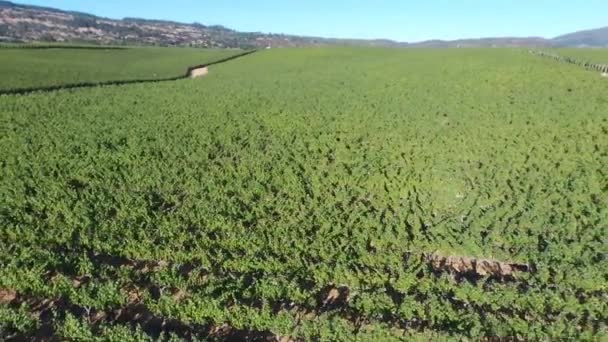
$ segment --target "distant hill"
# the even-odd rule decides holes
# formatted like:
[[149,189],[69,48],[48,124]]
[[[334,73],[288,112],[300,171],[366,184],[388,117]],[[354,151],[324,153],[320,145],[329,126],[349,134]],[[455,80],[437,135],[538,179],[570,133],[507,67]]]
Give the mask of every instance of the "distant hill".
[[547,47],[552,45],[551,41],[540,37],[526,37],[522,38],[514,37],[507,37],[503,38],[490,38],[468,39],[463,39],[450,41],[436,40],[432,40],[409,44],[410,47],[438,48],[455,47]]
[[552,42],[556,45],[560,46],[579,47],[608,47],[608,27],[598,29],[581,31],[560,36],[553,39]]
[[540,37],[507,37],[489,38],[467,39],[455,40],[451,41],[433,40],[409,44],[410,47],[506,47],[608,47],[608,27],[596,29],[581,31],[560,36],[552,39],[548,39]]
[[126,18],[119,20],[100,17],[84,13],[60,10],[52,8],[18,4],[0,0],[0,41],[30,42],[34,41],[53,42],[68,42],[102,44],[124,45],[191,46],[213,48],[246,48],[289,47],[323,45],[399,46],[399,43],[387,40],[331,39],[316,37],[307,37],[279,34],[268,34],[256,32],[240,32],[217,25],[209,26],[197,23],[187,24],[170,21],[133,18]]
[[126,18],[119,20],[100,17],[89,14],[44,7],[17,4],[7,1],[0,0],[0,41],[30,42],[34,41],[53,42],[63,42],[122,45],[188,46],[214,48],[252,48],[330,45],[347,45],[397,47],[528,47],[579,46],[608,47],[608,28],[578,32],[551,39],[536,37],[523,37],[466,39],[451,41],[434,40],[410,44],[388,40],[339,39],[253,32],[240,32],[218,25],[209,26],[198,23],[187,24],[170,21],[133,18]]

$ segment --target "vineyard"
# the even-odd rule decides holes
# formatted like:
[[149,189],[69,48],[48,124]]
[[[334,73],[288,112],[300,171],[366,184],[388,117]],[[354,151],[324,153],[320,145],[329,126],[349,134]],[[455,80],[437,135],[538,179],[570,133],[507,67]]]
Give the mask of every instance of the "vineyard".
[[[173,340],[330,341],[452,340],[503,337],[518,340],[602,340],[608,332],[608,82],[590,71],[513,49],[415,49],[315,48],[266,50],[212,67],[205,78],[0,97],[0,339],[112,340],[117,341]],[[71,52],[48,50],[1,52],[0,58],[30,71],[35,64],[45,75],[3,78],[3,86],[31,86],[41,82],[71,81],[75,77],[147,77],[153,71],[168,76],[202,57],[215,58],[225,52],[198,53],[178,58],[170,52],[150,51],[164,57],[126,67],[107,57],[95,71],[78,70],[79,63],[99,51],[78,51],[71,70],[50,67]],[[141,53],[145,50],[115,50],[105,54]]]
[[72,47],[42,48],[36,45],[15,47],[8,46],[0,49],[0,74],[4,77],[0,78],[0,92],[24,89],[34,89],[65,86],[65,85],[135,80],[151,80],[172,78],[184,76],[188,67],[216,61],[241,53],[243,50],[235,50],[172,48],[137,48],[123,49],[117,48],[103,49],[91,47]]

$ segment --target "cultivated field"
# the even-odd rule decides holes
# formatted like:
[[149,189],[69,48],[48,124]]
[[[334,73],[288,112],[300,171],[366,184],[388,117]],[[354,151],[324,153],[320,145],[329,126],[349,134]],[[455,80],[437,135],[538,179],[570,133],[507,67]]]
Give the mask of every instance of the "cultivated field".
[[[395,49],[320,48],[267,50],[211,67],[208,76],[198,79],[0,97],[0,338],[56,335],[58,339],[142,340],[172,336],[183,339],[240,340],[439,340],[493,337],[539,340],[606,338],[608,315],[608,81],[585,69],[510,49],[399,50]],[[35,54],[66,54],[65,50],[31,51],[30,60],[8,57],[2,49],[0,68],[6,85],[71,81],[85,50],[66,63],[67,54],[47,61]],[[155,59],[129,68],[103,58],[91,78],[128,71],[128,77],[144,77],[153,72],[171,75],[199,58],[194,50],[184,56]],[[39,65],[49,73],[36,78],[20,72]],[[141,54],[163,55],[165,50],[133,50]],[[216,53],[201,52],[202,58],[216,58]]]
[[83,83],[97,83],[128,80],[146,80],[171,78],[185,75],[188,67],[208,63],[229,57],[244,52],[240,50],[236,50],[172,48],[158,48],[102,49],[90,47],[77,49],[65,47],[46,49],[22,48],[14,48],[6,47],[0,49],[0,91],[28,88],[40,88]]

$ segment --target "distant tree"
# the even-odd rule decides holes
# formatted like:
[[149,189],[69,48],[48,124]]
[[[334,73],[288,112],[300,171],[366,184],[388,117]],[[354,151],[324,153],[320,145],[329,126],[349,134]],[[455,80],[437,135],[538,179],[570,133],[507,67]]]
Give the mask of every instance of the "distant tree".
[[9,26],[5,24],[1,24],[0,27],[0,36],[8,36],[10,35],[10,31]]
[[95,28],[98,26],[97,21],[93,18],[88,17],[84,16],[75,16],[71,23],[72,26],[77,27],[91,28]]
[[40,41],[45,42],[55,42],[57,41],[55,37],[51,34],[49,33],[45,33],[40,36]]

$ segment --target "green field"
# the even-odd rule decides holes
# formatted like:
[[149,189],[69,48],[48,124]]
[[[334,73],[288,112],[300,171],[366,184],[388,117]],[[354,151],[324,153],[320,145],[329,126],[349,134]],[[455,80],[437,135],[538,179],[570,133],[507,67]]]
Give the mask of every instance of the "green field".
[[[399,50],[395,49],[315,48],[264,51],[213,67],[205,79],[85,89],[19,96],[0,96],[0,337],[19,336],[27,339],[47,331],[59,339],[90,340],[93,336],[120,341],[167,337],[227,340],[242,337],[289,336],[294,340],[353,341],[477,339],[496,336],[533,340],[599,340],[606,337],[608,317],[608,82],[581,68],[510,49]],[[472,274],[433,266],[427,259],[432,254],[488,259],[528,265],[529,269],[506,276]],[[166,64],[167,73],[183,69]]]
[[103,50],[98,48],[84,49],[72,49],[64,47],[53,49],[12,48],[0,48],[0,79],[0,91],[28,88],[40,88],[82,83],[99,83],[113,81],[162,79],[183,76],[188,67],[216,61],[243,52],[239,50],[173,48],[147,48],[113,49]]
[[553,51],[561,56],[573,57],[578,59],[584,61],[601,64],[608,64],[608,49],[606,48],[587,49],[575,48],[565,48],[561,49],[556,49]]

